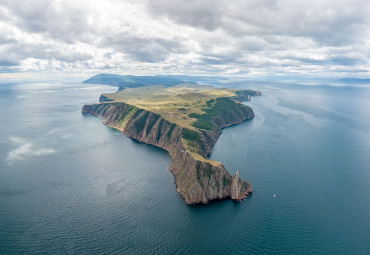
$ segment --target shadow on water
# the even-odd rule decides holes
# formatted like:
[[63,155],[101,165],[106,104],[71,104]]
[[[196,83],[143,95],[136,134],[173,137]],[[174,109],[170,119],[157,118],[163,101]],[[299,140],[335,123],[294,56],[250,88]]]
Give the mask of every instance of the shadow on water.
[[244,203],[248,203],[248,202],[251,198],[251,196],[250,196],[245,199],[246,200],[238,201],[232,200],[230,197],[222,199],[215,199],[210,201],[206,204],[203,203],[193,204],[188,205],[188,207],[194,210],[200,210],[204,209],[209,210],[213,210],[210,208],[213,208],[218,207],[223,204],[227,204],[230,205],[230,202],[234,208],[238,208],[239,207]]
[[[169,156],[168,151],[160,147],[150,144],[144,143],[146,142],[141,142],[136,139],[126,136],[124,133],[117,129],[113,127],[106,126],[106,128],[110,130],[111,131],[113,135],[122,135],[130,139],[134,144],[145,147],[150,148],[155,151],[166,153]],[[103,119],[97,116],[96,116],[89,114],[80,114],[85,118],[97,118],[103,121]]]

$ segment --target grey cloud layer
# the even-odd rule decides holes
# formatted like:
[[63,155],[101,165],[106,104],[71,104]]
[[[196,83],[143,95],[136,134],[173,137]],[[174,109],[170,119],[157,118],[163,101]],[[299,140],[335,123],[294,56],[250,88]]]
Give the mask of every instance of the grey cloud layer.
[[335,1],[307,0],[296,1],[290,0],[240,0],[230,1],[212,0],[196,1],[164,0],[132,1],[89,1],[85,0],[63,1],[38,0],[28,1],[9,0],[0,2],[0,72],[6,72],[84,69],[94,71],[109,69],[135,73],[160,73],[164,72],[181,73],[209,73],[264,74],[346,72],[369,72],[370,42],[370,3],[366,0],[339,0]]

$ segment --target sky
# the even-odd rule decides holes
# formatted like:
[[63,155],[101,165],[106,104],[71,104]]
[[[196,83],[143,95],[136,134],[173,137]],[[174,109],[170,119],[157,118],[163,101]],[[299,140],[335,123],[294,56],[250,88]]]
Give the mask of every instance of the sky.
[[133,0],[103,0],[97,1],[77,0],[0,0],[0,78],[19,77],[44,74],[82,75],[87,76],[98,73],[110,73],[140,75],[171,74],[236,76],[243,77],[264,76],[287,76],[347,77],[370,78],[370,1],[366,0],[224,0]]

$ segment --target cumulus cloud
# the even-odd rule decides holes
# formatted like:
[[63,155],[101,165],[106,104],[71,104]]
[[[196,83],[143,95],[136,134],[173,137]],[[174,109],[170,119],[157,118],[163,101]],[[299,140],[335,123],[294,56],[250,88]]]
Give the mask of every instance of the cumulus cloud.
[[233,1],[219,0],[175,0],[171,1],[163,0],[122,1],[114,0],[91,1],[85,0],[6,0],[0,2],[0,72],[49,71],[82,71],[97,72],[109,69],[113,72],[139,74],[168,73],[242,74],[261,73],[269,74],[310,73],[335,73],[356,72],[369,74],[370,42],[370,3],[366,0],[300,0],[237,0]]

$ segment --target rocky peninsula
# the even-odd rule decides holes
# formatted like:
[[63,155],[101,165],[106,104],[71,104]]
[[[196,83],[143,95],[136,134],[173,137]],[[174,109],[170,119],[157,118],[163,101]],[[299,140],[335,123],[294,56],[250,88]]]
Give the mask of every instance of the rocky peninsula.
[[250,90],[218,89],[213,87],[202,86],[191,84],[182,84],[173,86],[164,86],[158,85],[124,89],[115,93],[101,95],[99,104],[83,105],[82,113],[95,115],[104,119],[104,124],[110,127],[118,129],[129,137],[138,141],[160,147],[168,151],[172,159],[170,170],[174,175],[177,189],[187,204],[206,203],[211,200],[229,198],[240,200],[252,193],[252,186],[250,182],[241,180],[238,171],[233,178],[221,163],[208,159],[213,146],[222,132],[222,128],[239,123],[254,117],[254,113],[251,108],[238,102],[249,100],[251,96],[258,96],[261,92]]

